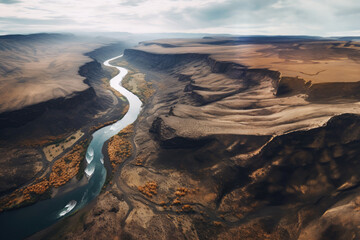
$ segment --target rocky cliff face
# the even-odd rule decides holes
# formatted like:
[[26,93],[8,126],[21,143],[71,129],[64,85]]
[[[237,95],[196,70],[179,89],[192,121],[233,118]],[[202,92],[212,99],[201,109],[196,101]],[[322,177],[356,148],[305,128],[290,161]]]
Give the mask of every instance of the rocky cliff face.
[[[79,215],[72,218],[60,228],[64,237],[76,239],[90,238],[98,233],[104,238],[137,239],[141,238],[164,239],[171,237],[178,239],[314,239],[355,239],[359,237],[359,180],[357,176],[360,138],[360,111],[355,103],[314,104],[314,99],[320,99],[325,88],[311,92],[318,85],[312,85],[299,78],[287,78],[278,72],[259,68],[254,69],[229,61],[222,61],[205,54],[173,54],[148,52],[137,49],[125,50],[125,58],[131,66],[140,69],[153,84],[157,90],[144,109],[135,127],[134,142],[136,149],[134,157],[125,161],[114,177],[113,182],[95,204],[91,211],[81,211],[83,220],[74,231],[68,231],[80,219]],[[106,224],[108,220],[119,224]],[[173,45],[164,47],[174,49]]]
[[[0,196],[11,192],[19,187],[29,183],[32,179],[41,175],[50,164],[45,158],[41,149],[44,144],[48,144],[55,140],[63,139],[68,135],[81,128],[86,135],[94,125],[110,121],[119,118],[126,103],[120,101],[113,101],[117,98],[107,89],[103,79],[110,79],[113,73],[109,69],[104,69],[98,59],[110,58],[119,53],[115,51],[109,53],[109,45],[103,52],[101,48],[96,50],[96,54],[89,53],[94,59],[78,68],[78,74],[85,78],[84,82],[88,87],[82,91],[74,92],[63,97],[53,99],[21,108],[17,110],[0,113],[0,138],[1,144],[0,151],[3,157],[1,162],[4,169],[0,172],[0,182],[2,187],[0,190]],[[119,43],[114,49],[120,48],[123,44]]]
[[[59,135],[80,128],[90,122],[97,113],[105,111],[111,107],[113,103],[113,95],[102,86],[101,78],[111,78],[112,72],[102,68],[101,63],[96,59],[102,59],[113,56],[116,52],[110,53],[107,49],[111,47],[105,47],[103,53],[101,48],[87,54],[93,56],[93,61],[87,63],[80,67],[78,71],[79,75],[85,78],[84,83],[88,86],[85,90],[66,95],[66,96],[53,99],[21,108],[17,110],[0,113],[0,130],[2,133],[2,139],[11,139],[20,131],[24,131],[30,134],[38,132],[39,134],[32,137],[41,137],[41,135]],[[118,48],[123,45],[119,44],[115,46]],[[29,132],[29,127],[32,133]]]
[[177,65],[180,66],[188,61],[195,61],[209,57],[205,54],[175,54],[170,56],[168,55],[157,54],[141,51],[134,49],[126,49],[124,52],[124,57],[130,61],[134,60],[139,64],[145,65],[149,68],[156,70],[165,70],[173,67]]
[[48,109],[52,109],[61,110],[65,111],[73,109],[82,104],[85,104],[89,101],[95,101],[96,96],[95,92],[93,88],[89,86],[89,88],[81,92],[76,92],[69,96],[51,100],[37,104],[25,107],[21,109],[17,110],[0,113],[0,129],[13,128],[19,127],[42,116]]
[[280,97],[285,96],[289,96],[293,95],[302,94],[306,95],[308,101],[316,103],[323,103],[330,102],[334,103],[348,101],[358,101],[360,98],[359,92],[360,88],[360,82],[345,82],[323,83],[312,84],[311,81],[307,82],[303,79],[299,78],[287,77],[281,77],[276,85],[276,95]]
[[[358,236],[357,217],[349,213],[357,208],[358,181],[357,174],[360,121],[359,115],[353,114],[340,115],[324,121],[325,125],[312,126],[300,131],[289,131],[290,124],[297,124],[298,119],[293,115],[282,123],[271,124],[265,123],[269,128],[277,128],[283,124],[287,126],[275,136],[263,128],[253,127],[262,124],[261,120],[250,117],[259,114],[273,116],[272,121],[276,121],[279,112],[286,110],[282,109],[273,110],[279,100],[295,113],[305,106],[307,115],[311,110],[311,102],[318,102],[327,99],[350,99],[352,95],[345,89],[356,89],[356,83],[331,83],[327,85],[316,84],[312,85],[301,79],[281,77],[279,72],[262,69],[250,69],[234,63],[217,61],[206,55],[189,60],[177,60],[185,57],[169,55],[159,56],[137,51],[126,51],[125,56],[133,64],[147,71],[159,65],[165,76],[163,81],[158,81],[159,85],[167,85],[155,99],[153,115],[142,121],[135,140],[137,144],[137,156],[145,160],[145,168],[157,169],[156,173],[152,172],[142,171],[143,176],[155,179],[169,170],[182,172],[177,176],[185,186],[197,186],[201,192],[204,186],[210,186],[197,197],[198,201],[186,197],[186,202],[193,206],[195,214],[187,222],[193,226],[199,239],[323,239],[334,233],[337,240],[344,236]],[[216,107],[226,108],[230,105],[232,111],[226,111],[227,116],[222,123],[223,129],[229,128],[234,129],[232,134],[216,131],[217,125],[208,124],[205,119],[214,122],[223,117],[224,111]],[[253,134],[243,130],[238,131],[228,125],[229,120],[236,122],[239,117],[244,125],[235,125],[241,128],[251,128]],[[305,94],[309,103],[296,103],[292,100]],[[241,119],[242,111],[249,117]],[[318,121],[308,115],[309,119],[313,123]],[[147,128],[150,132],[150,136],[145,138]],[[317,229],[312,225],[322,225],[321,229]],[[137,174],[135,170],[127,170],[133,174]],[[175,90],[175,85],[184,91]],[[197,131],[201,131],[200,135],[192,134]],[[336,95],[334,89],[341,89]],[[204,208],[195,206],[201,203]],[[242,102],[246,98],[246,105]],[[214,196],[205,200],[210,195]]]
[[[358,93],[359,83],[345,82],[323,83],[318,83],[314,84],[298,77],[293,77],[281,76],[281,72],[265,69],[255,69],[236,63],[225,61],[220,61],[216,60],[208,54],[159,54],[146,52],[135,49],[126,49],[125,56],[130,62],[132,60],[149,68],[160,70],[164,70],[172,68],[177,65],[183,65],[189,62],[200,61],[206,61],[212,73],[223,74],[232,79],[241,79],[241,83],[248,87],[259,85],[262,79],[267,78],[271,80],[276,96],[280,97],[287,96],[292,96],[300,94],[305,94],[308,101],[317,102],[333,101],[338,102],[342,99],[344,101],[353,101],[359,99]],[[186,87],[186,91],[195,90],[204,90],[191,81],[191,74],[185,75],[179,73],[179,81],[190,81],[189,85]],[[201,102],[207,101],[195,93],[193,95]],[[214,101],[212,99],[208,101]]]

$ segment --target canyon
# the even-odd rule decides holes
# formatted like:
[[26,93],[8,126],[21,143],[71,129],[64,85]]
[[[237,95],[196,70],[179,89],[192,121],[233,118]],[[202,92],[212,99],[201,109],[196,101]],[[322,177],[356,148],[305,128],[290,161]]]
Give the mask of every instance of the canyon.
[[358,169],[359,123],[358,69],[359,59],[358,44],[354,42],[312,38],[289,39],[280,37],[248,39],[244,38],[209,38],[199,39],[178,39],[141,42],[138,46],[124,51],[124,58],[115,62],[118,66],[125,66],[135,74],[141,72],[155,90],[146,102],[140,115],[134,126],[132,154],[129,158],[120,162],[111,179],[96,201],[74,215],[35,235],[31,239],[202,239],[329,239],[351,239],[359,237],[359,180],[357,176]]
[[[107,140],[102,150],[104,166],[107,170],[106,182],[96,200],[27,239],[315,239],[351,239],[359,237],[359,164],[360,120],[359,85],[360,44],[350,39],[333,39],[310,37],[207,37],[200,39],[168,39],[143,41],[135,46],[133,42],[86,40],[70,35],[37,35],[0,37],[4,43],[0,52],[10,63],[2,63],[1,91],[9,95],[2,98],[0,120],[2,164],[0,175],[2,199],[21,192],[16,201],[25,200],[25,205],[48,199],[84,181],[85,153],[93,132],[122,118],[130,110],[125,97],[109,88],[109,80],[119,72],[101,63],[124,52],[124,57],[111,60],[110,65],[126,68],[128,72],[123,81],[123,86],[134,93],[143,103],[142,109],[137,121]],[[2,201],[1,209],[10,213],[14,207],[21,211],[22,204],[14,205],[14,201]],[[43,95],[27,84],[48,87]],[[42,180],[44,176],[52,176],[50,183]],[[29,58],[20,57],[20,52],[28,53]],[[31,192],[38,194],[34,199]]]
[[[74,147],[78,147],[88,141],[90,133],[94,131],[93,127],[99,126],[115,120],[124,115],[123,110],[127,104],[126,100],[117,97],[106,82],[116,73],[111,68],[103,69],[100,64],[111,55],[115,49],[122,51],[128,43],[116,41],[102,41],[70,35],[58,34],[35,34],[31,35],[10,35],[0,37],[1,47],[0,51],[2,76],[0,80],[1,101],[3,102],[0,114],[0,150],[2,154],[1,163],[3,167],[0,172],[1,190],[0,188],[1,209],[8,208],[4,202],[11,193],[35,183],[50,173],[52,167],[60,158],[67,158]],[[80,153],[76,161],[83,162],[83,157]],[[32,197],[30,203],[35,202]]]

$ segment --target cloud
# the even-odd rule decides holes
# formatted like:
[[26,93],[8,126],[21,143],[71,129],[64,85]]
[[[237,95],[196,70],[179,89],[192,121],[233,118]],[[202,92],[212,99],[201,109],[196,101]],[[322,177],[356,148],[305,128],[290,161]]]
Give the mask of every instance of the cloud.
[[120,4],[120,5],[125,6],[136,6],[140,5],[140,4],[145,2],[147,0],[123,0],[125,1],[121,1]]
[[23,25],[25,21],[27,25],[42,25],[46,26],[46,25],[50,26],[58,24],[67,25],[77,23],[73,21],[73,20],[65,18],[46,19],[35,19],[13,18],[8,18],[0,17],[0,23],[13,24]]
[[337,0],[325,0],[321,1],[313,0],[104,0],[100,1],[96,0],[33,0],[29,1],[21,0],[0,0],[0,29],[8,33],[16,33],[28,31],[81,31],[142,32],[200,32],[246,34],[297,34],[320,35],[330,35],[342,32],[355,33],[360,31],[357,21],[360,16],[360,0],[349,0],[341,2]]
[[12,4],[20,2],[17,0],[0,0],[0,4]]

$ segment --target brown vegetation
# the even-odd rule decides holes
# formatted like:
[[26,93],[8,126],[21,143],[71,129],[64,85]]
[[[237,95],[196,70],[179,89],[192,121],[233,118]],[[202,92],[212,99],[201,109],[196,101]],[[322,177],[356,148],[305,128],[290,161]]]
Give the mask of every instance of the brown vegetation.
[[68,182],[71,179],[76,176],[80,168],[80,164],[86,150],[83,145],[76,145],[72,150],[71,152],[70,152],[54,163],[51,174],[50,175],[49,180],[52,186],[57,187],[61,186]]
[[182,206],[182,211],[186,212],[190,212],[193,211],[193,207],[190,205],[187,204]]
[[44,152],[45,156],[48,161],[52,161],[56,158],[66,150],[73,146],[84,134],[81,130],[79,130],[74,133],[70,135],[65,138],[55,141],[51,144],[44,147],[43,147],[42,151]]
[[172,202],[170,206],[177,205],[178,205],[178,209],[175,211],[179,213],[182,212],[191,212],[193,211],[193,207],[191,205],[182,203],[181,198],[182,198],[189,194],[192,194],[198,191],[200,189],[191,189],[184,187],[178,187],[174,193],[174,194],[176,197]]
[[38,182],[30,185],[22,189],[18,189],[16,190],[12,193],[11,194],[4,197],[0,200],[0,212],[4,211],[5,210],[15,208],[25,203],[28,203],[34,201],[34,197],[36,197],[36,195],[41,195],[47,192],[51,186],[47,178],[43,178],[41,179],[37,179]]
[[153,87],[151,82],[147,82],[145,79],[145,75],[146,74],[129,72],[129,74],[124,78],[123,82],[123,86],[127,89],[132,92],[139,97],[142,102],[145,102],[153,95],[154,91]]
[[114,171],[119,164],[120,164],[126,159],[131,156],[132,152],[132,145],[130,139],[132,135],[133,131],[133,125],[129,125],[118,133],[118,134],[110,138],[107,149],[108,151],[109,159],[111,163],[113,170]]
[[145,185],[143,186],[138,186],[138,190],[143,194],[150,198],[154,195],[157,195],[157,190],[158,186],[156,182],[154,181],[147,181]]
[[149,98],[154,94],[154,88],[151,82],[147,82],[145,79],[146,75],[140,72],[138,69],[128,66],[126,61],[121,60],[121,61],[114,62],[114,64],[120,66],[124,66],[128,69],[128,73],[124,78],[122,81],[122,85],[127,89],[132,92],[139,97],[142,102],[146,103]]
[[[225,62],[220,61],[212,63],[210,58],[195,60],[199,56],[194,54],[186,56],[175,55],[159,56],[132,53],[134,61],[140,68],[141,60],[154,78],[158,78],[157,86],[164,86],[144,110],[135,138],[139,157],[146,160],[146,167],[137,168],[126,162],[119,179],[130,187],[135,186],[150,202],[135,198],[129,199],[133,208],[121,225],[111,226],[114,221],[109,221],[114,214],[107,211],[108,201],[96,205],[96,212],[102,212],[101,217],[88,216],[86,231],[82,227],[71,236],[98,233],[110,225],[105,232],[121,234],[126,238],[178,239],[182,238],[199,239],[296,239],[307,226],[315,226],[315,230],[323,228],[328,234],[357,233],[358,218],[352,204],[341,206],[353,194],[358,194],[356,187],[358,179],[339,189],[342,183],[349,181],[349,176],[356,175],[356,160],[358,145],[357,130],[348,126],[360,126],[355,122],[347,121],[326,131],[308,130],[328,121],[329,116],[351,109],[344,105],[315,105],[306,102],[302,96],[292,96],[280,98],[274,94],[273,80],[277,80],[279,76],[274,76],[262,68],[245,70],[231,61]],[[159,182],[158,194],[150,198],[146,193],[146,180]],[[158,116],[163,121],[156,132],[149,132],[149,128]],[[193,195],[182,186],[194,188],[199,187],[201,192]],[[187,81],[178,81],[178,74],[192,75]],[[156,76],[154,65],[160,65],[165,70]],[[257,169],[266,169],[268,165],[271,169],[267,171],[256,171],[253,179],[250,174]],[[113,196],[111,202],[117,206],[121,200]],[[169,47],[164,50],[178,52],[182,49]],[[306,131],[295,133],[291,131],[305,127]],[[307,238],[320,232],[310,230]],[[198,214],[187,213],[191,206]],[[182,92],[188,84],[191,88],[189,92]],[[335,203],[330,212],[321,214]],[[202,137],[212,139],[202,144]],[[316,225],[311,221],[320,217]],[[264,53],[253,51],[261,57]],[[334,223],[334,218],[339,218],[338,224]],[[157,207],[168,210],[161,212]],[[356,105],[346,104],[355,109]],[[321,239],[331,239],[330,235]],[[255,56],[250,61],[259,59]]]
[[172,204],[175,205],[181,204],[181,200],[180,202],[179,198],[177,198],[173,200]]
[[28,204],[36,201],[37,198],[50,191],[51,187],[59,187],[65,184],[74,177],[78,174],[80,167],[80,162],[84,159],[86,148],[86,141],[82,141],[82,142],[74,147],[71,151],[61,158],[55,162],[52,168],[49,178],[45,177],[40,179],[36,179],[35,182],[21,189],[17,189],[12,193],[0,199],[0,212],[4,210],[15,208],[25,204]]
[[179,187],[178,189],[177,187],[177,190],[174,194],[179,197],[185,196],[189,191],[187,188],[183,187]]
[[144,159],[138,157],[137,156],[135,165],[140,166],[142,166],[144,162]]
[[175,192],[174,195],[178,197],[183,197],[187,195],[188,194],[194,193],[200,190],[198,188],[192,189],[191,189],[184,187],[178,187]]
[[23,190],[23,192],[26,196],[26,194],[34,193],[40,195],[44,193],[48,190],[50,186],[50,182],[45,178],[42,179],[42,180],[37,183],[34,184],[27,187]]

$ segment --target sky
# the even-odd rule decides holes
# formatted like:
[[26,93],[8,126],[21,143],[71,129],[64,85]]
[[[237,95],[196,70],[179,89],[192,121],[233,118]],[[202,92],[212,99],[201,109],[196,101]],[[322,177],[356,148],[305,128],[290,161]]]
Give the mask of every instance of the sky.
[[120,32],[143,33],[177,32],[188,33],[210,33],[244,35],[303,35],[326,36],[338,36],[343,35],[360,36],[360,0],[354,0],[215,0],[69,0],[0,0],[0,35],[8,34],[46,32]]

